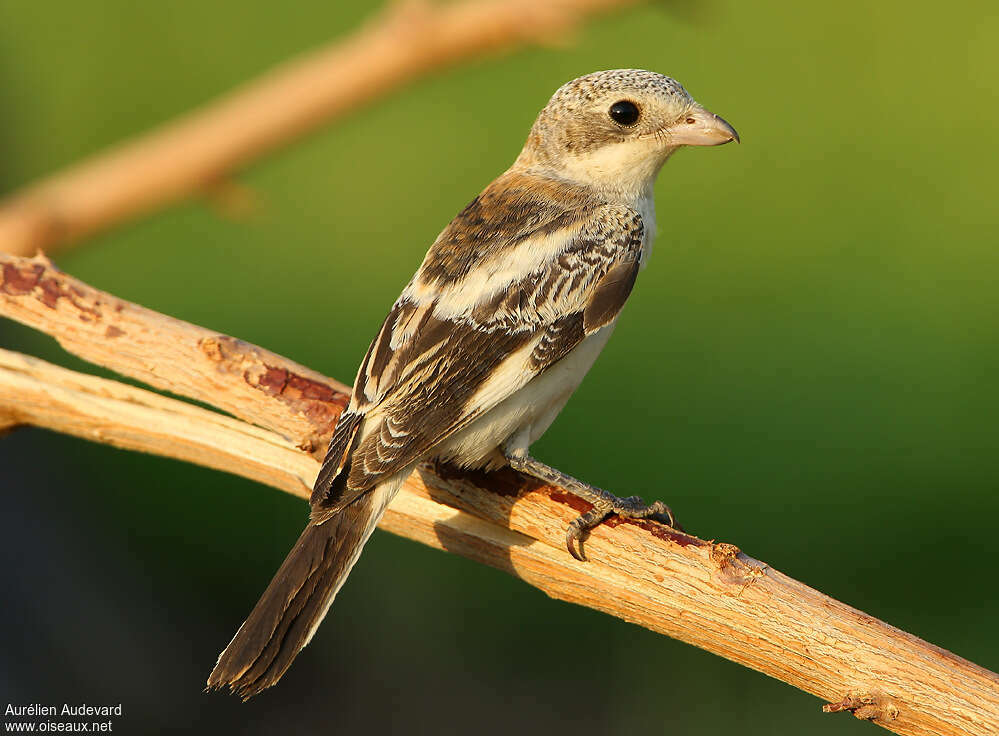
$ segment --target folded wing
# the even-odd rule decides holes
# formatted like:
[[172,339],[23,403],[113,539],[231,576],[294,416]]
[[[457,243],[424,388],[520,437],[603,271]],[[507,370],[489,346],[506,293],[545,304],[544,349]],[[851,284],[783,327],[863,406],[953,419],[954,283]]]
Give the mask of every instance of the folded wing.
[[[457,276],[439,271],[434,249],[386,318],[358,373],[351,404],[341,418],[313,495],[314,512],[339,510],[384,479],[433,454],[433,448],[555,364],[592,333],[614,320],[631,291],[642,253],[643,224],[637,212],[621,205],[603,205],[559,213],[556,227],[546,227],[543,221],[531,231],[498,240],[476,268],[462,274],[459,261],[450,254]],[[445,230],[435,247],[449,234]]]

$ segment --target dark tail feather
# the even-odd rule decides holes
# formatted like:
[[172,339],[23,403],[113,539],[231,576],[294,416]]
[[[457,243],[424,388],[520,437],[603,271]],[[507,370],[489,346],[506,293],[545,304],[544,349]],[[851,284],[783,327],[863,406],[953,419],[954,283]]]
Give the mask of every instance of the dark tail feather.
[[384,509],[384,494],[377,488],[361,497],[322,524],[309,523],[245,622],[222,653],[208,680],[207,689],[220,689],[227,686],[245,700],[275,684],[309,640],[326,613],[336,593],[343,583]]

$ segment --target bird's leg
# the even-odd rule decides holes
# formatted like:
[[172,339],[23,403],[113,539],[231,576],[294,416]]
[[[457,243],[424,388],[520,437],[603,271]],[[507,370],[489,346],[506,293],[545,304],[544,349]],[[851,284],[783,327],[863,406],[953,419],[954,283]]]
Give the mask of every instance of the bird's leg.
[[[654,518],[670,526],[674,526],[674,517],[670,508],[660,500],[648,505],[638,496],[620,498],[606,491],[582,482],[525,454],[509,453],[506,458],[512,468],[547,483],[560,486],[592,504],[593,508],[571,522],[567,531],[566,542],[569,553],[578,560],[585,561],[583,542],[590,529],[594,528],[612,514],[625,518]],[[579,544],[578,554],[573,543]]]

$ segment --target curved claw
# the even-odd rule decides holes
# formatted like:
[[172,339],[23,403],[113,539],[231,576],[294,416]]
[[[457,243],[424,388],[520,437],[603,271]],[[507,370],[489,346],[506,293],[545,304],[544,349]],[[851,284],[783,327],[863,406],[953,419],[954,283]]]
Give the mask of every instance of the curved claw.
[[658,500],[649,506],[649,508],[653,514],[664,516],[669,521],[665,522],[671,527],[675,527],[675,518],[673,513],[669,506],[668,506],[663,502]]
[[580,515],[569,524],[566,535],[566,548],[573,558],[582,562],[587,560],[583,548],[583,540],[588,531],[602,522],[608,516],[615,513],[624,518],[645,518],[658,517],[670,526],[675,528],[675,518],[671,509],[664,503],[658,500],[646,506],[640,497],[634,496],[620,500],[619,504],[605,506],[596,504],[590,511]]
[[[567,550],[573,558],[581,562],[585,562],[586,560],[585,554],[583,551],[583,547],[582,542],[578,534],[574,535],[570,526],[568,533],[567,531],[566,542]],[[573,540],[577,540],[579,551],[578,553],[573,545]]]
[[[568,552],[576,559],[580,561],[586,561],[583,545],[584,536],[591,529],[600,523],[611,513],[612,509],[595,506],[591,510],[574,519],[569,525],[566,538]],[[579,553],[574,550],[573,543],[574,539],[578,543]]]
[[[567,550],[573,558],[579,561],[586,561],[585,553],[583,549],[583,535],[591,522],[587,517],[593,512],[589,512],[578,517],[569,524],[566,535],[566,542]],[[579,551],[577,552],[574,546],[574,541],[578,545]]]

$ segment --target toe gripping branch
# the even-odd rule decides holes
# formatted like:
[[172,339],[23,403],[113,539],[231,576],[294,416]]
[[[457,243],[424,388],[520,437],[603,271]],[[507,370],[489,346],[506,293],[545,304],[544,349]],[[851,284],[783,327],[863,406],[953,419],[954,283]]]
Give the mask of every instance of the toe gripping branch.
[[640,496],[620,498],[606,491],[582,482],[529,456],[519,457],[512,455],[507,457],[511,467],[547,483],[558,485],[592,504],[593,508],[572,521],[567,528],[566,541],[567,550],[576,560],[586,561],[583,543],[589,532],[614,513],[622,518],[643,519],[655,519],[674,528],[675,518],[670,508],[660,500],[647,505]]

